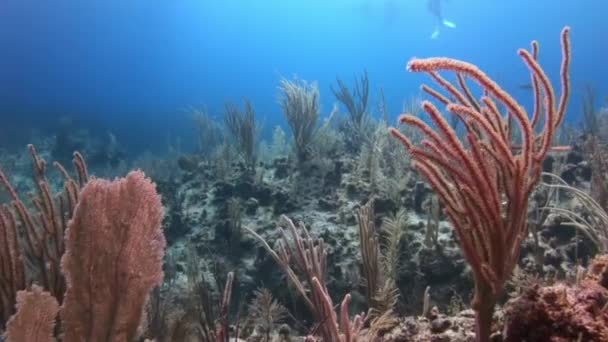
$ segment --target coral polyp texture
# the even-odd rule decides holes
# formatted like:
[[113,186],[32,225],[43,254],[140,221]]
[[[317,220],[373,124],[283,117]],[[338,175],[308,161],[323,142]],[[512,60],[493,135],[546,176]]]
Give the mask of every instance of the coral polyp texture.
[[66,276],[67,289],[62,308],[64,339],[76,341],[83,338],[88,341],[132,341],[137,337],[137,330],[150,290],[162,283],[163,277],[162,267],[165,244],[165,239],[161,229],[163,213],[161,202],[154,185],[142,172],[136,171],[128,174],[125,178],[112,181],[93,179],[81,190],[79,202],[66,232],[66,251],[61,262],[63,272]]
[[575,285],[560,284],[544,287],[537,285],[528,289],[519,297],[512,300],[505,305],[505,341],[509,342],[524,341],[554,342],[563,341],[608,341],[608,310],[606,310],[608,303],[608,255],[595,257],[583,278]]

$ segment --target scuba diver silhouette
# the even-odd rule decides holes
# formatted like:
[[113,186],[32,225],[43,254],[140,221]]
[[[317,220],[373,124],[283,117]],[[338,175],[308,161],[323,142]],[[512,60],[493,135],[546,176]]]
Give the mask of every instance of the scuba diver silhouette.
[[439,36],[441,27],[455,28],[456,24],[443,18],[441,11],[441,2],[444,0],[427,0],[427,8],[432,15],[437,19],[437,22],[434,30],[431,35],[431,39],[437,39]]

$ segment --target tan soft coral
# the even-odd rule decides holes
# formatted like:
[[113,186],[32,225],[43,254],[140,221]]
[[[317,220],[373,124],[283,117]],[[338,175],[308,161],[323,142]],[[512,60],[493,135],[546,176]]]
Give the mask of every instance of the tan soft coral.
[[602,286],[608,289],[608,255],[602,255],[596,257],[592,262],[588,268],[587,273],[585,279],[592,280],[596,282]]
[[599,256],[589,266],[587,273],[578,286],[570,286],[562,284],[546,287],[534,286],[526,291],[523,295],[507,303],[505,310],[505,341],[541,341],[553,342],[572,341],[580,338],[584,341],[608,341],[608,312],[605,308],[608,301],[608,256]]

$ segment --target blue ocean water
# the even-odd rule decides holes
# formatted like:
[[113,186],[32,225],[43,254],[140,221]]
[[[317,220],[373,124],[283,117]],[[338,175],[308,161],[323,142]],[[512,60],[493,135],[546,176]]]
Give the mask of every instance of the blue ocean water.
[[567,119],[575,125],[580,119],[581,93],[585,83],[593,83],[599,95],[608,94],[608,45],[607,2],[602,0],[451,0],[442,2],[443,16],[457,24],[455,29],[444,28],[437,39],[430,39],[436,20],[428,11],[426,0],[104,0],[59,0],[55,1],[3,0],[0,6],[0,144],[25,144],[32,134],[51,133],[66,118],[101,134],[112,132],[130,151],[163,150],[168,136],[181,137],[187,147],[194,134],[189,108],[205,106],[216,117],[221,116],[225,100],[240,102],[246,97],[252,101],[268,135],[275,124],[285,124],[276,98],[279,79],[294,76],[319,83],[324,114],[329,113],[335,100],[330,90],[336,76],[350,82],[354,76],[368,70],[374,104],[381,86],[384,90],[391,114],[398,115],[403,102],[417,93],[424,76],[405,73],[404,65],[410,57],[449,56],[468,60],[479,65],[525,103],[529,103],[530,93],[520,88],[528,82],[528,73],[514,51],[536,38],[541,44],[541,61],[557,86],[560,61],[559,34],[564,25],[572,26],[573,57],[572,72],[573,95]]

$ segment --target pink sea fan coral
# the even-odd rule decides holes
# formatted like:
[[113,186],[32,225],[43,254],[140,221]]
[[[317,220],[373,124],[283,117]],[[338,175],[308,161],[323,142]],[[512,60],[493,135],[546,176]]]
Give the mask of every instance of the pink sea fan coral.
[[142,316],[144,305],[152,288],[160,284],[163,278],[162,263],[166,242],[161,229],[163,211],[160,198],[153,183],[141,171],[133,171],[124,178],[113,181],[93,179],[82,190],[79,201],[66,233],[66,252],[60,263],[68,284],[61,315],[64,323],[64,341],[133,341]]
[[7,330],[5,336],[8,341],[48,342],[55,341],[53,334],[55,326],[55,320],[59,309],[59,305],[57,301],[49,292],[45,292],[42,287],[34,285],[30,290],[23,290],[18,292],[16,298],[16,303],[17,313],[11,317],[7,324]]

